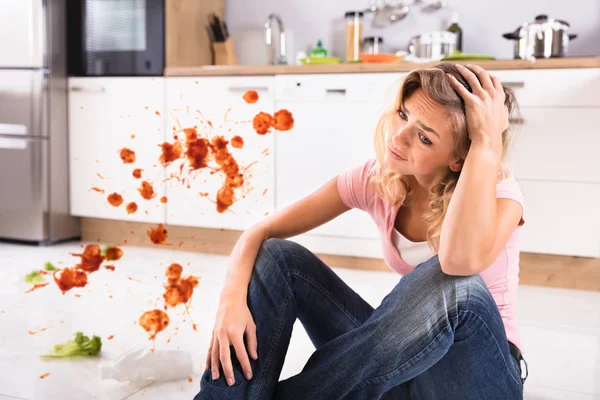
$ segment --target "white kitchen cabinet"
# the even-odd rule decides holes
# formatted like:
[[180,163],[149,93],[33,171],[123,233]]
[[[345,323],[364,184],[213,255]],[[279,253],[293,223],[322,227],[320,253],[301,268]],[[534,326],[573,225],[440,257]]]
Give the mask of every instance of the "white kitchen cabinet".
[[[274,179],[273,166],[274,138],[279,135],[289,135],[290,132],[273,131],[261,136],[253,129],[252,120],[260,112],[274,114],[274,77],[266,77],[231,77],[167,78],[168,130],[167,141],[174,143],[174,134],[185,143],[185,136],[181,129],[196,127],[199,137],[211,139],[216,136],[222,136],[231,142],[226,147],[237,162],[244,179],[243,187],[235,189],[235,202],[223,212],[218,212],[216,202],[217,194],[225,181],[226,176],[213,158],[208,161],[208,168],[191,169],[185,158],[174,162],[167,167],[167,177],[184,175],[184,180],[172,178],[167,181],[167,195],[169,199],[166,218],[168,224],[211,228],[246,229],[274,211]],[[242,98],[248,90],[255,90],[259,96],[257,103],[249,104]],[[231,138],[239,135],[244,141],[243,148],[233,148]]]
[[523,122],[516,127],[516,135],[513,149],[515,174],[518,179],[578,182],[593,182],[600,183],[600,158],[598,154],[598,126],[600,126],[600,108],[557,108],[523,107],[521,111]]
[[[337,75],[289,75],[276,77],[277,94],[276,107],[288,109],[294,114],[295,124],[294,130],[276,136],[275,141],[277,171],[276,176],[276,209],[280,210],[308,195],[336,176],[375,157],[374,144],[374,132],[378,118],[387,99],[395,93],[401,74],[371,74]],[[373,239],[380,237],[378,231],[369,215],[359,210],[350,210],[337,218],[311,231],[307,235]]]
[[575,68],[573,69],[539,69],[517,70],[494,70],[490,72],[500,78],[503,84],[513,89],[518,101],[521,106],[546,107],[600,107],[600,68]]
[[[159,223],[165,221],[165,206],[159,200],[164,194],[164,171],[158,161],[160,154],[159,144],[164,141],[165,126],[164,79],[146,77],[134,78],[128,77],[103,78],[69,78],[69,140],[71,213],[76,216]],[[144,180],[152,184],[156,195],[152,200],[145,200],[138,190]],[[120,157],[120,151],[123,147],[135,152],[135,163],[125,164]],[[117,207],[110,205],[107,198],[112,192],[122,195],[123,203]],[[137,204],[137,211],[130,214],[125,210],[130,201]],[[142,179],[133,178],[133,169],[142,169]]]
[[521,241],[521,250],[525,252],[592,257],[600,257],[600,184],[561,182],[520,181],[519,185],[524,195],[525,207],[524,223]]

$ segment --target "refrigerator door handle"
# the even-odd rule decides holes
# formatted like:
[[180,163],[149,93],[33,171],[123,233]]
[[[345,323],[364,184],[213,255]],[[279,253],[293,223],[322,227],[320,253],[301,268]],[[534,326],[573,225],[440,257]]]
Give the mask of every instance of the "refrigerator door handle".
[[40,70],[39,73],[32,74],[32,92],[31,96],[32,100],[31,106],[32,110],[31,117],[31,125],[33,132],[30,134],[40,137],[48,137],[48,123],[47,125],[49,90],[49,73],[45,70]]

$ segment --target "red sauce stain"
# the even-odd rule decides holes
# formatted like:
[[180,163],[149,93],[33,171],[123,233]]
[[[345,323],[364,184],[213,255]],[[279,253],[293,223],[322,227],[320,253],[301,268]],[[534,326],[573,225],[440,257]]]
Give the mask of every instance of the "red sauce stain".
[[184,128],[183,130],[186,137],[186,142],[188,143],[197,139],[198,138],[197,127],[193,126],[195,127],[189,128]]
[[168,233],[163,224],[159,224],[156,228],[150,228],[147,232],[150,239],[153,243],[158,244],[163,244],[167,238],[168,237]]
[[197,277],[193,276],[189,276],[184,279],[180,278],[183,270],[180,264],[172,263],[167,269],[165,273],[168,282],[165,286],[165,292],[163,296],[166,306],[175,307],[180,304],[187,305],[193,294],[193,289],[197,286],[199,281]]
[[101,263],[104,261],[105,257],[101,255],[101,250],[99,246],[95,244],[90,244],[85,247],[84,252],[80,254],[70,253],[74,256],[77,256],[81,258],[81,262],[74,267],[74,269],[81,270],[89,273],[97,271],[100,267]]
[[31,335],[34,335],[38,333],[46,331],[48,328],[49,327],[44,327],[46,328],[43,328],[37,331],[29,331],[27,332]]
[[29,289],[24,293],[30,293],[34,291],[35,290],[39,289],[48,285],[48,283],[42,283],[38,284],[35,284]]
[[189,377],[188,380],[189,383],[192,383],[193,381],[192,377]]
[[116,193],[113,193],[109,195],[107,199],[109,203],[110,204],[115,207],[119,207],[123,202],[123,198],[120,194]]
[[75,287],[84,287],[87,283],[87,274],[80,270],[73,269],[65,268],[54,272],[53,277],[57,285],[64,294],[69,290]]
[[105,191],[102,189],[97,187],[93,187],[89,190],[92,190],[102,194],[104,194]]
[[130,138],[131,136],[131,139],[135,139],[136,135],[135,134],[131,134]]
[[269,114],[264,112],[261,112],[255,116],[253,120],[253,127],[258,134],[263,135],[268,133],[273,121],[273,117]]
[[245,101],[249,104],[253,104],[257,102],[259,98],[258,93],[254,90],[248,90],[243,96],[244,101]]
[[161,203],[166,204],[168,202],[168,198],[166,196],[162,196],[160,200]]
[[157,193],[155,193],[152,185],[146,181],[142,181],[141,187],[137,189],[140,193],[140,194],[144,199],[149,200],[155,197]]
[[97,173],[97,176],[101,179],[103,180],[105,178],[99,173]]
[[198,331],[197,326],[197,324],[195,323],[193,323],[193,327],[194,331],[198,332],[196,331]]
[[227,141],[221,136],[216,136],[212,138],[212,145],[215,161],[220,165],[222,171],[226,174],[226,178],[222,186],[217,193],[217,211],[221,213],[225,211],[235,202],[234,189],[242,186],[244,182],[243,176],[239,171],[239,166],[237,162],[229,152],[227,148],[228,141]]
[[160,163],[165,167],[182,156],[184,150],[182,145],[178,141],[173,144],[165,142],[160,145],[162,153],[159,159]]
[[107,340],[112,340],[115,336],[116,335],[111,335],[107,337]]
[[115,271],[115,266],[113,265],[107,265],[104,267],[108,270]]
[[183,241],[180,241],[178,245],[178,247],[182,247],[184,243]]
[[274,114],[273,123],[273,127],[277,130],[282,131],[286,131],[292,129],[294,124],[294,120],[292,115],[289,111],[285,109],[281,109]]
[[81,296],[81,294],[74,294],[74,297],[80,298]]
[[263,193],[262,194],[263,196],[267,193],[268,189],[264,189]]
[[48,377],[50,374],[51,373],[46,373],[40,376],[40,379],[44,379]]
[[155,113],[157,116],[161,116],[161,113],[159,111],[155,111]]
[[203,138],[188,141],[186,155],[191,169],[195,170],[209,166],[207,163],[209,155],[209,144],[208,139]]
[[138,208],[137,204],[135,202],[131,202],[127,204],[126,209],[126,210],[128,214],[132,214],[136,212]]
[[231,143],[232,147],[237,148],[242,148],[244,144],[243,138],[239,136],[235,136],[231,139]]
[[139,179],[142,177],[142,172],[143,170],[139,168],[133,170],[132,174],[134,178]]
[[170,321],[168,315],[163,311],[158,309],[154,309],[156,310],[147,311],[142,314],[139,319],[139,323],[150,335],[149,340],[154,340],[157,334],[163,330],[168,326]]
[[120,157],[122,160],[124,164],[130,164],[135,162],[136,158],[135,153],[131,150],[127,148],[124,148],[120,150]]
[[118,247],[117,246],[114,246],[107,248],[105,253],[106,261],[116,261],[120,259],[123,255],[123,251]]

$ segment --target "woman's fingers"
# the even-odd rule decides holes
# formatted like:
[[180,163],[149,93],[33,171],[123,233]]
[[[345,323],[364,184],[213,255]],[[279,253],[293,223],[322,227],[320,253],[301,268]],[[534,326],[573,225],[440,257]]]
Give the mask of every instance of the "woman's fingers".
[[245,332],[247,344],[248,352],[255,361],[258,357],[257,346],[256,325],[253,323],[248,325]]
[[500,78],[496,77],[498,76],[492,75],[490,73],[490,77],[493,83],[494,87],[497,91],[502,91],[500,92],[504,93],[504,89],[501,82]]
[[473,94],[468,91],[466,87],[457,80],[453,75],[449,74],[447,74],[448,78],[450,79],[450,83],[463,99],[466,102],[470,101]]
[[252,370],[245,346],[243,340],[243,335],[241,335],[236,337],[232,340],[232,344],[234,347],[238,361],[239,361],[245,377],[249,380],[252,378]]
[[211,355],[214,337],[214,332],[211,336],[210,344],[208,350],[205,363],[205,371],[209,369],[211,365]]
[[218,337],[214,334],[214,339],[212,347],[211,361],[211,365],[212,375],[213,380],[217,380],[219,377],[219,370],[220,372],[219,363],[219,342]]
[[220,338],[219,343],[219,359],[221,363],[226,380],[229,386],[231,386],[236,382],[234,377],[230,351],[229,347],[229,343],[227,338]]
[[483,94],[484,90],[481,85],[477,76],[468,68],[459,64],[455,64],[459,72],[465,79],[468,83],[471,88],[474,95],[479,96]]
[[481,67],[477,65],[467,65],[468,69],[473,72],[476,76],[482,88],[486,91],[491,95],[495,92],[495,88],[488,72]]

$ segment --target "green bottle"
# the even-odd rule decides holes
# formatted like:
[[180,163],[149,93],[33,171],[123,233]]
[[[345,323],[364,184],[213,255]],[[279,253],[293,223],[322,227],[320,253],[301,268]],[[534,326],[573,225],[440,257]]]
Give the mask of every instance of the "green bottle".
[[457,50],[461,52],[463,51],[462,38],[463,33],[461,28],[458,24],[458,13],[454,12],[451,17],[451,24],[448,29],[449,32],[451,32],[455,33],[456,37],[456,50]]
[[318,39],[317,47],[311,51],[311,55],[309,55],[313,58],[323,58],[327,57],[327,51],[322,45],[322,41]]

